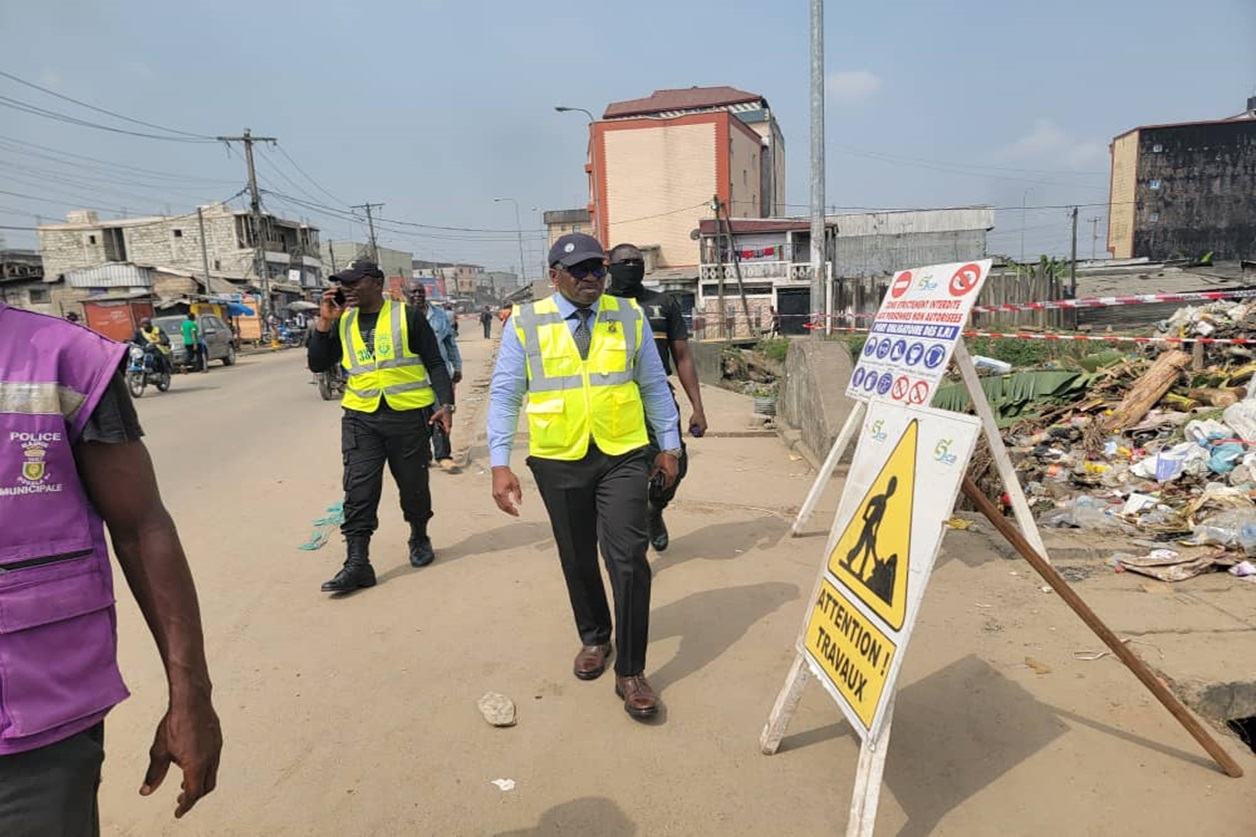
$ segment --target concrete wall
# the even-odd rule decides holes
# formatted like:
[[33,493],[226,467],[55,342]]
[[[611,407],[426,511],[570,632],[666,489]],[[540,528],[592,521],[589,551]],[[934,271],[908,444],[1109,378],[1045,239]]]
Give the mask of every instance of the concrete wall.
[[1256,258],[1256,120],[1237,121],[1140,129],[1134,221],[1133,258],[1146,257],[1156,261],[1179,258],[1199,258],[1210,252],[1217,261]]
[[800,432],[806,455],[817,465],[825,458],[854,406],[854,402],[846,397],[844,393],[853,370],[852,360],[846,342],[807,340],[791,341],[786,361],[786,374],[778,395],[777,408],[778,419]]
[[762,217],[761,193],[762,187],[762,174],[760,156],[763,150],[760,138],[751,128],[738,120],[730,120],[729,166],[729,203],[728,214],[732,217]]
[[611,244],[629,240],[640,246],[658,244],[661,248],[660,267],[698,265],[698,243],[690,239],[690,232],[699,226],[700,219],[711,214],[708,205],[713,195],[727,190],[727,183],[721,188],[718,181],[718,121],[728,119],[728,114],[706,114],[663,121],[630,120],[623,122],[598,123],[597,132],[601,140],[599,175],[605,185],[602,201],[606,211],[607,241]]
[[1110,146],[1111,162],[1111,172],[1108,241],[1107,249],[1116,259],[1127,259],[1132,256],[1135,219],[1134,204],[1136,192],[1139,138],[1139,131],[1134,131],[1116,138]]

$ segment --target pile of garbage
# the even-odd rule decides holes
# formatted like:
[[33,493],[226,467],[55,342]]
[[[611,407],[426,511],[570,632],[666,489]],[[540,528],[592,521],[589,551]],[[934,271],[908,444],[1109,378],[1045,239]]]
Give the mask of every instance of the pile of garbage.
[[[1248,349],[1216,344],[1206,354],[1172,349],[1145,354],[1110,351],[1080,359],[1074,368],[1038,369],[983,379],[1021,483],[1041,527],[1065,527],[1132,538],[1142,553],[1113,555],[1115,568],[1174,581],[1222,568],[1237,576],[1256,579],[1256,546],[1256,384],[1251,384],[1256,368]],[[1160,328],[1185,336],[1235,335],[1245,329],[1256,331],[1256,307],[1218,303],[1180,310]],[[996,497],[1001,492],[988,449],[981,446],[970,467],[970,476]],[[940,390],[937,405],[960,409],[957,393]],[[1208,547],[1183,556],[1175,547]]]

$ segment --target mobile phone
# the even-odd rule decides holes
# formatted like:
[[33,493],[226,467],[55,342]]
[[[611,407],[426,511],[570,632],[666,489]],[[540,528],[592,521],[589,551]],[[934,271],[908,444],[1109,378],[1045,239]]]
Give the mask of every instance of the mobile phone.
[[691,435],[695,438],[699,438],[703,436],[703,432],[698,425],[692,425],[690,428]]
[[343,290],[337,287],[334,294],[333,299],[338,307],[344,307],[346,303],[346,299]]

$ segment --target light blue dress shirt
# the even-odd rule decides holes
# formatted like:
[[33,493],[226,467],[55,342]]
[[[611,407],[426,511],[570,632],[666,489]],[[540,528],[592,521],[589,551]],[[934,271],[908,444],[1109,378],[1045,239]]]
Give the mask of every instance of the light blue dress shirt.
[[[527,389],[526,356],[511,319],[504,326],[495,369],[491,381],[487,428],[491,467],[509,467],[512,448],[517,429],[519,415]],[[643,338],[638,346],[633,366],[634,378],[640,391],[646,416],[662,449],[676,449],[681,446],[678,409],[668,383],[648,320],[643,323]],[[560,312],[573,334],[579,319],[573,315],[577,307],[559,293],[554,298]],[[595,302],[590,308],[597,314],[599,303]]]
[[449,319],[449,315],[444,309],[428,303],[426,314],[427,319],[436,337],[442,356],[445,360],[451,375],[456,372],[461,372],[462,366],[462,360],[456,337]]

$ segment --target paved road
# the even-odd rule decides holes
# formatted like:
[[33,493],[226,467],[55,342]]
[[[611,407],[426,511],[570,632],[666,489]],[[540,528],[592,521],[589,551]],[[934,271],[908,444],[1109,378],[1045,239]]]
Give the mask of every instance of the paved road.
[[[218,790],[176,827],[173,784],[146,801],[136,795],[152,730],[163,704],[161,672],[153,645],[125,594],[119,617],[123,667],[135,695],[109,717],[103,805],[105,834],[266,835],[821,835],[843,831],[857,748],[828,697],[811,687],[779,756],[758,755],[757,736],[792,657],[791,647],[821,558],[822,537],[781,540],[812,477],[773,437],[746,437],[749,402],[720,390],[707,391],[714,434],[694,444],[693,470],[672,520],[674,547],[653,559],[656,572],[650,671],[668,706],[662,723],[643,727],[624,714],[608,679],[582,684],[569,674],[576,643],[548,530],[535,489],[525,481],[524,517],[514,522],[494,510],[481,465],[455,476],[434,472],[436,564],[416,572],[405,563],[405,527],[389,487],[374,550],[381,586],[335,602],[317,590],[341,560],[338,540],[317,553],[297,550],[327,506],[339,499],[338,407],[321,402],[297,351],[242,359],[237,367],[177,378],[171,394],[144,396],[139,405],[167,502],[178,521],[201,590],[216,697],[227,741]],[[1252,780],[1230,781],[1206,766],[1194,745],[1113,660],[1079,663],[1070,652],[1096,643],[1054,598],[1040,594],[1026,567],[997,558],[976,536],[960,533],[949,540],[905,665],[878,834],[1249,834],[1256,803]],[[492,349],[470,322],[464,342],[468,371],[455,446],[473,442],[466,426],[480,390],[471,385]],[[520,706],[517,728],[488,728],[473,704],[490,689],[510,695]],[[1023,663],[1030,654],[1053,671],[1040,676]],[[815,519],[833,515],[834,489]],[[515,779],[508,793],[490,782]]]

